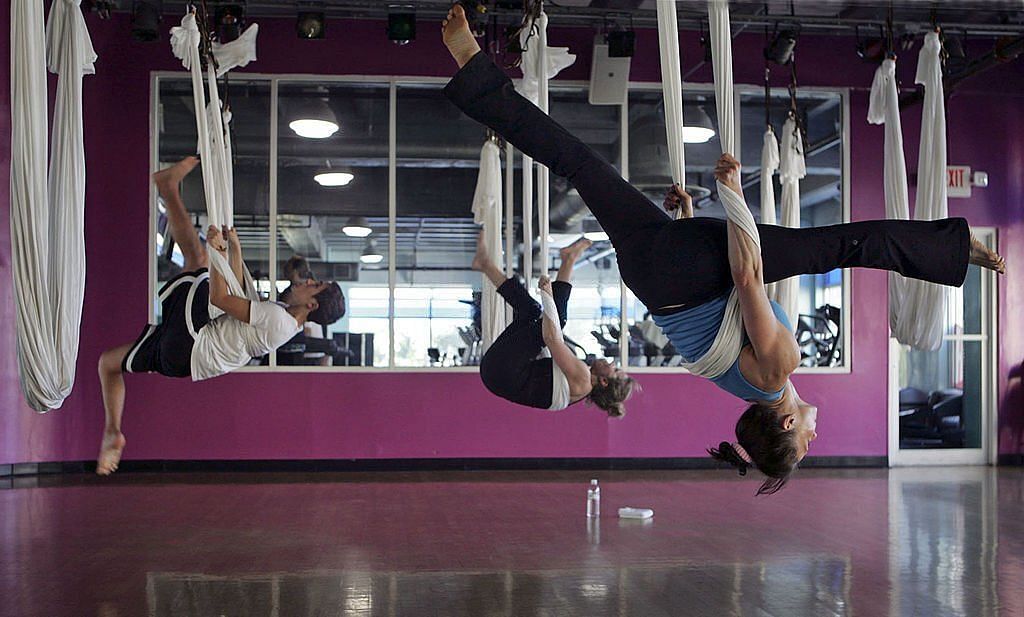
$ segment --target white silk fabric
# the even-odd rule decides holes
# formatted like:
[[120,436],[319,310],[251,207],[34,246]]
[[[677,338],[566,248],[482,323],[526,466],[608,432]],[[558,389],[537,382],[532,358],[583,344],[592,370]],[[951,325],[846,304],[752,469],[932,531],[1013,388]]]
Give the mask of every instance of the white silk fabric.
[[[492,261],[496,264],[502,263],[502,219],[503,199],[502,174],[499,147],[493,142],[489,140],[482,146],[479,172],[472,207],[475,223],[482,226],[482,232]],[[504,330],[507,326],[507,317],[506,304],[488,278],[484,274],[481,301],[482,346],[484,352]]]
[[[42,0],[11,0],[11,189],[10,200],[13,274],[17,323],[17,351],[22,391],[30,407],[39,412],[60,408],[73,387],[78,352],[85,279],[84,215],[86,175],[83,132],[82,89],[83,75],[94,74],[95,55],[78,0],[54,0],[44,32]],[[49,166],[47,170],[47,68],[58,75]]]
[[[211,65],[207,67],[207,92],[204,88],[199,49],[201,39],[194,13],[190,12],[183,17],[180,27],[171,28],[171,44],[173,53],[190,72],[191,77],[204,191],[209,224],[218,227],[233,227],[233,171],[230,134],[227,128],[230,122],[230,112],[222,109],[216,79],[236,66],[233,62],[247,63],[255,57],[255,36],[257,25],[253,25],[235,42],[222,46],[218,62],[224,62],[216,69]],[[208,250],[210,263],[224,278],[232,295],[258,302],[260,298],[248,269],[243,266],[244,288],[233,272],[227,259],[216,250]],[[223,312],[210,305],[211,318],[219,315]]]
[[[929,33],[919,54],[916,82],[925,86],[914,220],[934,220],[948,216],[946,185],[946,131],[939,41],[937,33]],[[932,351],[940,347],[943,339],[948,289],[944,286],[889,273],[889,321],[892,334],[899,342],[921,350]],[[898,88],[895,77],[895,60],[887,59],[876,71],[871,89],[868,117],[869,123],[885,125],[884,155],[884,188],[887,219],[910,220],[907,173],[903,147]]]

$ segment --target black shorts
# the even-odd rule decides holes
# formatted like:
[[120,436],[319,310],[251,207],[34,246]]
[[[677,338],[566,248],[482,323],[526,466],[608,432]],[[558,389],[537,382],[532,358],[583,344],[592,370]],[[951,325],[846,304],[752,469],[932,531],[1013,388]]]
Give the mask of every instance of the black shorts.
[[200,329],[210,321],[208,308],[209,296],[209,274],[206,268],[195,271],[182,273],[169,280],[161,289],[159,295],[162,307],[162,322],[158,325],[147,325],[127,354],[122,365],[122,371],[132,373],[155,372],[168,377],[187,377],[191,375],[191,355],[195,337]]

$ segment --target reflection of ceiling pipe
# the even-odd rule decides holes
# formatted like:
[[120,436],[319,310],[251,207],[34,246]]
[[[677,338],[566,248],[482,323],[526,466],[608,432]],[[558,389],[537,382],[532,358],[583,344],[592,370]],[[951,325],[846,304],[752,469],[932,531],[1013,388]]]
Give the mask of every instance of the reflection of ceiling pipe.
[[594,264],[598,261],[606,257],[615,253],[615,249],[612,246],[576,262],[573,269],[575,270],[585,266]]

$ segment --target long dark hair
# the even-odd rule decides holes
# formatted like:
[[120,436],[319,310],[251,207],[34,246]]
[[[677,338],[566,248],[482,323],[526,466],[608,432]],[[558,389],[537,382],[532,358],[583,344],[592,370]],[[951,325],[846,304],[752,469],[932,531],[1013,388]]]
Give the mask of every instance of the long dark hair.
[[766,495],[775,493],[782,489],[795,469],[799,459],[795,431],[784,429],[784,417],[780,416],[774,408],[755,403],[744,412],[737,422],[735,430],[737,440],[752,460],[752,464],[747,462],[730,442],[721,442],[717,448],[709,448],[707,451],[714,459],[729,463],[738,469],[740,475],[745,475],[749,467],[755,467],[767,477],[757,491],[756,495]]

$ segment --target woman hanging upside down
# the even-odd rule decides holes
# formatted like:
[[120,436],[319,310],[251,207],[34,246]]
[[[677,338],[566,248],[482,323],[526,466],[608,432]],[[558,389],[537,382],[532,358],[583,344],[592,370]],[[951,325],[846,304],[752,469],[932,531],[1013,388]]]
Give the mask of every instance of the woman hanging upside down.
[[[101,355],[98,368],[105,408],[105,429],[97,464],[97,474],[107,475],[116,471],[126,442],[120,428],[125,399],[124,373],[156,372],[169,377],[189,377],[197,381],[222,375],[248,364],[252,358],[266,355],[299,333],[307,320],[330,325],[345,314],[344,296],[337,283],[319,283],[311,279],[290,286],[281,296],[282,302],[254,302],[228,294],[228,283],[215,268],[208,270],[208,256],[186,210],[179,192],[179,184],[198,163],[198,158],[190,157],[154,175],[154,181],[166,208],[170,233],[184,255],[184,271],[170,280],[161,288],[162,322],[158,325],[147,325],[136,341],[107,350]],[[241,247],[234,229],[209,227],[206,245],[225,254],[238,281],[245,286]],[[211,304],[224,314],[210,315]]]
[[561,261],[556,281],[552,283],[547,276],[541,276],[540,287],[544,308],[537,304],[517,278],[507,278],[489,257],[481,232],[472,268],[487,276],[502,297],[513,309],[513,321],[488,349],[481,360],[480,373],[484,385],[495,395],[518,404],[542,409],[561,410],[584,399],[605,411],[610,416],[621,417],[625,412],[624,402],[633,392],[635,381],[605,360],[597,360],[591,368],[578,358],[564,341],[561,331],[567,319],[567,305],[571,291],[570,279],[575,262],[591,244],[589,240],[581,239],[560,251]]
[[[783,310],[768,299],[763,284],[803,274],[827,272],[837,268],[862,267],[895,271],[905,276],[953,286],[963,285],[969,262],[1004,273],[1004,260],[973,239],[966,221],[960,217],[935,221],[870,221],[803,229],[758,225],[762,249],[733,223],[714,218],[686,218],[674,221],[627,182],[606,161],[516,92],[508,78],[480,50],[466,23],[463,7],[453,6],[442,26],[443,40],[460,68],[445,89],[450,100],[470,117],[496,131],[523,152],[571,182],[609,236],[615,248],[622,280],[651,311],[656,322],[689,363],[701,358],[710,347],[722,323],[729,294],[737,289],[747,342],[729,370],[711,381],[751,404],[736,424],[737,441],[708,450],[714,458],[729,462],[744,472],[754,466],[768,476],[757,493],[773,493],[782,487],[815,438],[817,408],[801,399],[789,379],[801,360],[798,346]],[[739,162],[724,153],[715,170],[716,179],[741,196]],[[689,208],[689,196],[674,186],[666,202]]]

